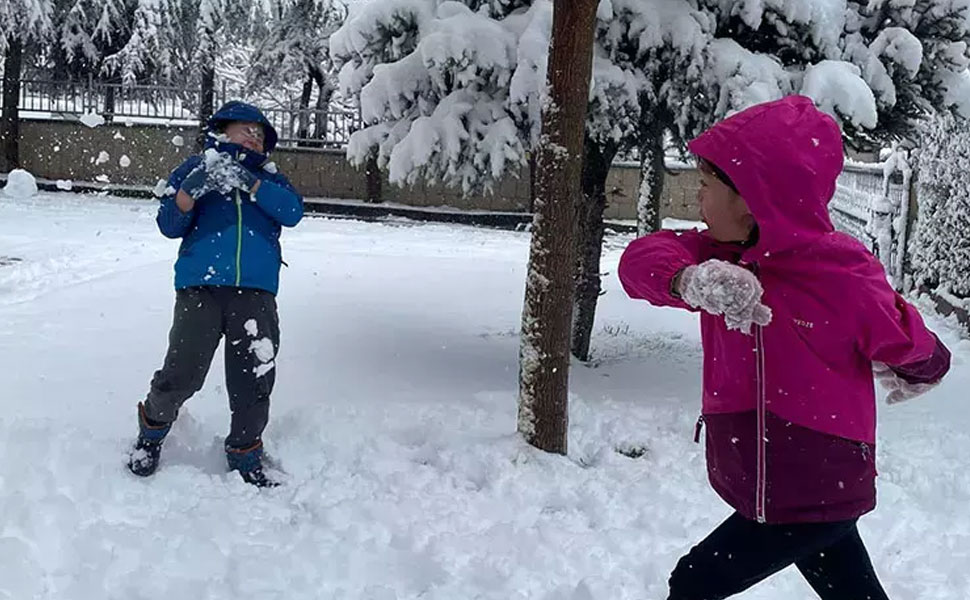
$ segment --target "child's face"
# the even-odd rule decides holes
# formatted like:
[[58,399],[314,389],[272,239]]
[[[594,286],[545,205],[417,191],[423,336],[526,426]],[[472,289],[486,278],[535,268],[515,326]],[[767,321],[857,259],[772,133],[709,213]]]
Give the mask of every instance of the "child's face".
[[226,127],[224,132],[231,142],[242,146],[250,150],[257,152],[262,153],[264,148],[265,135],[265,131],[262,125],[258,123],[248,122],[231,122]]
[[702,217],[708,227],[709,234],[716,240],[722,242],[743,242],[748,239],[755,224],[754,219],[743,199],[733,190],[712,174],[701,171],[701,185],[698,195],[698,200]]

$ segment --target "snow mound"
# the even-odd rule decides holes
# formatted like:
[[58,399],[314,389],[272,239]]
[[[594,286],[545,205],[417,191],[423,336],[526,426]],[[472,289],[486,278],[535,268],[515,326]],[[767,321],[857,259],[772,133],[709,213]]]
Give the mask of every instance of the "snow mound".
[[35,177],[27,171],[22,169],[15,169],[8,174],[6,186],[3,189],[3,195],[10,198],[25,199],[33,197],[37,194],[38,189]]
[[104,124],[105,122],[104,118],[100,115],[95,113],[86,113],[79,118],[80,122],[87,126],[92,128],[97,127]]

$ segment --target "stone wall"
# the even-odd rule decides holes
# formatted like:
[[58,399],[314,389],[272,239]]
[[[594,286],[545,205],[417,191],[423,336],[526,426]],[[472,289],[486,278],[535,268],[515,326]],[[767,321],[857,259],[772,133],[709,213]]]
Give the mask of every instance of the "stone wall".
[[[91,129],[76,121],[25,120],[22,124],[21,155],[24,168],[41,178],[132,185],[154,185],[191,154],[198,128],[158,125],[105,124]],[[348,164],[341,150],[282,148],[273,153],[273,160],[307,198],[361,199],[365,197],[365,176]],[[529,179],[526,171],[518,177],[508,177],[497,185],[493,193],[464,198],[460,192],[443,186],[420,183],[410,188],[400,188],[385,182],[383,196],[385,201],[411,206],[513,212],[527,211],[529,203]],[[636,165],[618,164],[612,168],[607,184],[608,196],[607,219],[635,220],[639,173]],[[678,169],[668,176],[664,197],[663,216],[685,219],[698,219],[695,198],[698,185],[697,173],[690,169]]]

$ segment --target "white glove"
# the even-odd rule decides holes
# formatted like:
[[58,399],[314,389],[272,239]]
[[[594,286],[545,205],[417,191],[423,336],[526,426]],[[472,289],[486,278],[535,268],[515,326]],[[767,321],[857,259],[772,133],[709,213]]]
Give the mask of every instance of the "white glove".
[[248,192],[255,184],[257,177],[227,153],[219,152],[211,148],[205,151],[203,164],[207,175],[206,183],[209,189],[214,189],[224,194],[228,194],[237,189]]
[[931,383],[917,383],[915,384],[907,382],[895,374],[887,365],[877,362],[873,362],[873,371],[876,379],[884,389],[889,390],[886,400],[887,404],[891,405],[906,401],[924,394],[939,385],[939,382]]
[[750,336],[753,323],[764,327],[772,321],[772,310],[761,303],[763,288],[755,275],[742,267],[720,260],[709,260],[701,264],[689,266],[682,271],[677,289],[683,300],[689,305],[714,315],[723,315],[728,329],[738,330]]

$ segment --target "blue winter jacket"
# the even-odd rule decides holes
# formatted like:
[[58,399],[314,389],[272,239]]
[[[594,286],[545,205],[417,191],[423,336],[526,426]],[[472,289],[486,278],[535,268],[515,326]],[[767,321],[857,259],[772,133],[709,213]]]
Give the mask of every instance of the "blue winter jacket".
[[[260,179],[261,183],[254,197],[240,190],[229,194],[211,191],[199,198],[191,211],[184,213],[176,206],[175,196],[185,177],[204,160],[201,155],[192,156],[171,174],[165,194],[161,199],[157,217],[158,228],[165,237],[182,239],[175,268],[175,289],[199,286],[225,286],[262,289],[277,294],[282,256],[280,242],[281,226],[294,227],[303,217],[303,201],[285,176],[277,172],[266,156],[209,136],[205,146],[232,155]],[[277,134],[268,120],[256,107],[240,102],[228,102],[210,119],[208,125],[209,132],[216,134],[227,122],[244,121],[261,123],[266,130],[265,149],[268,154],[276,146]]]

